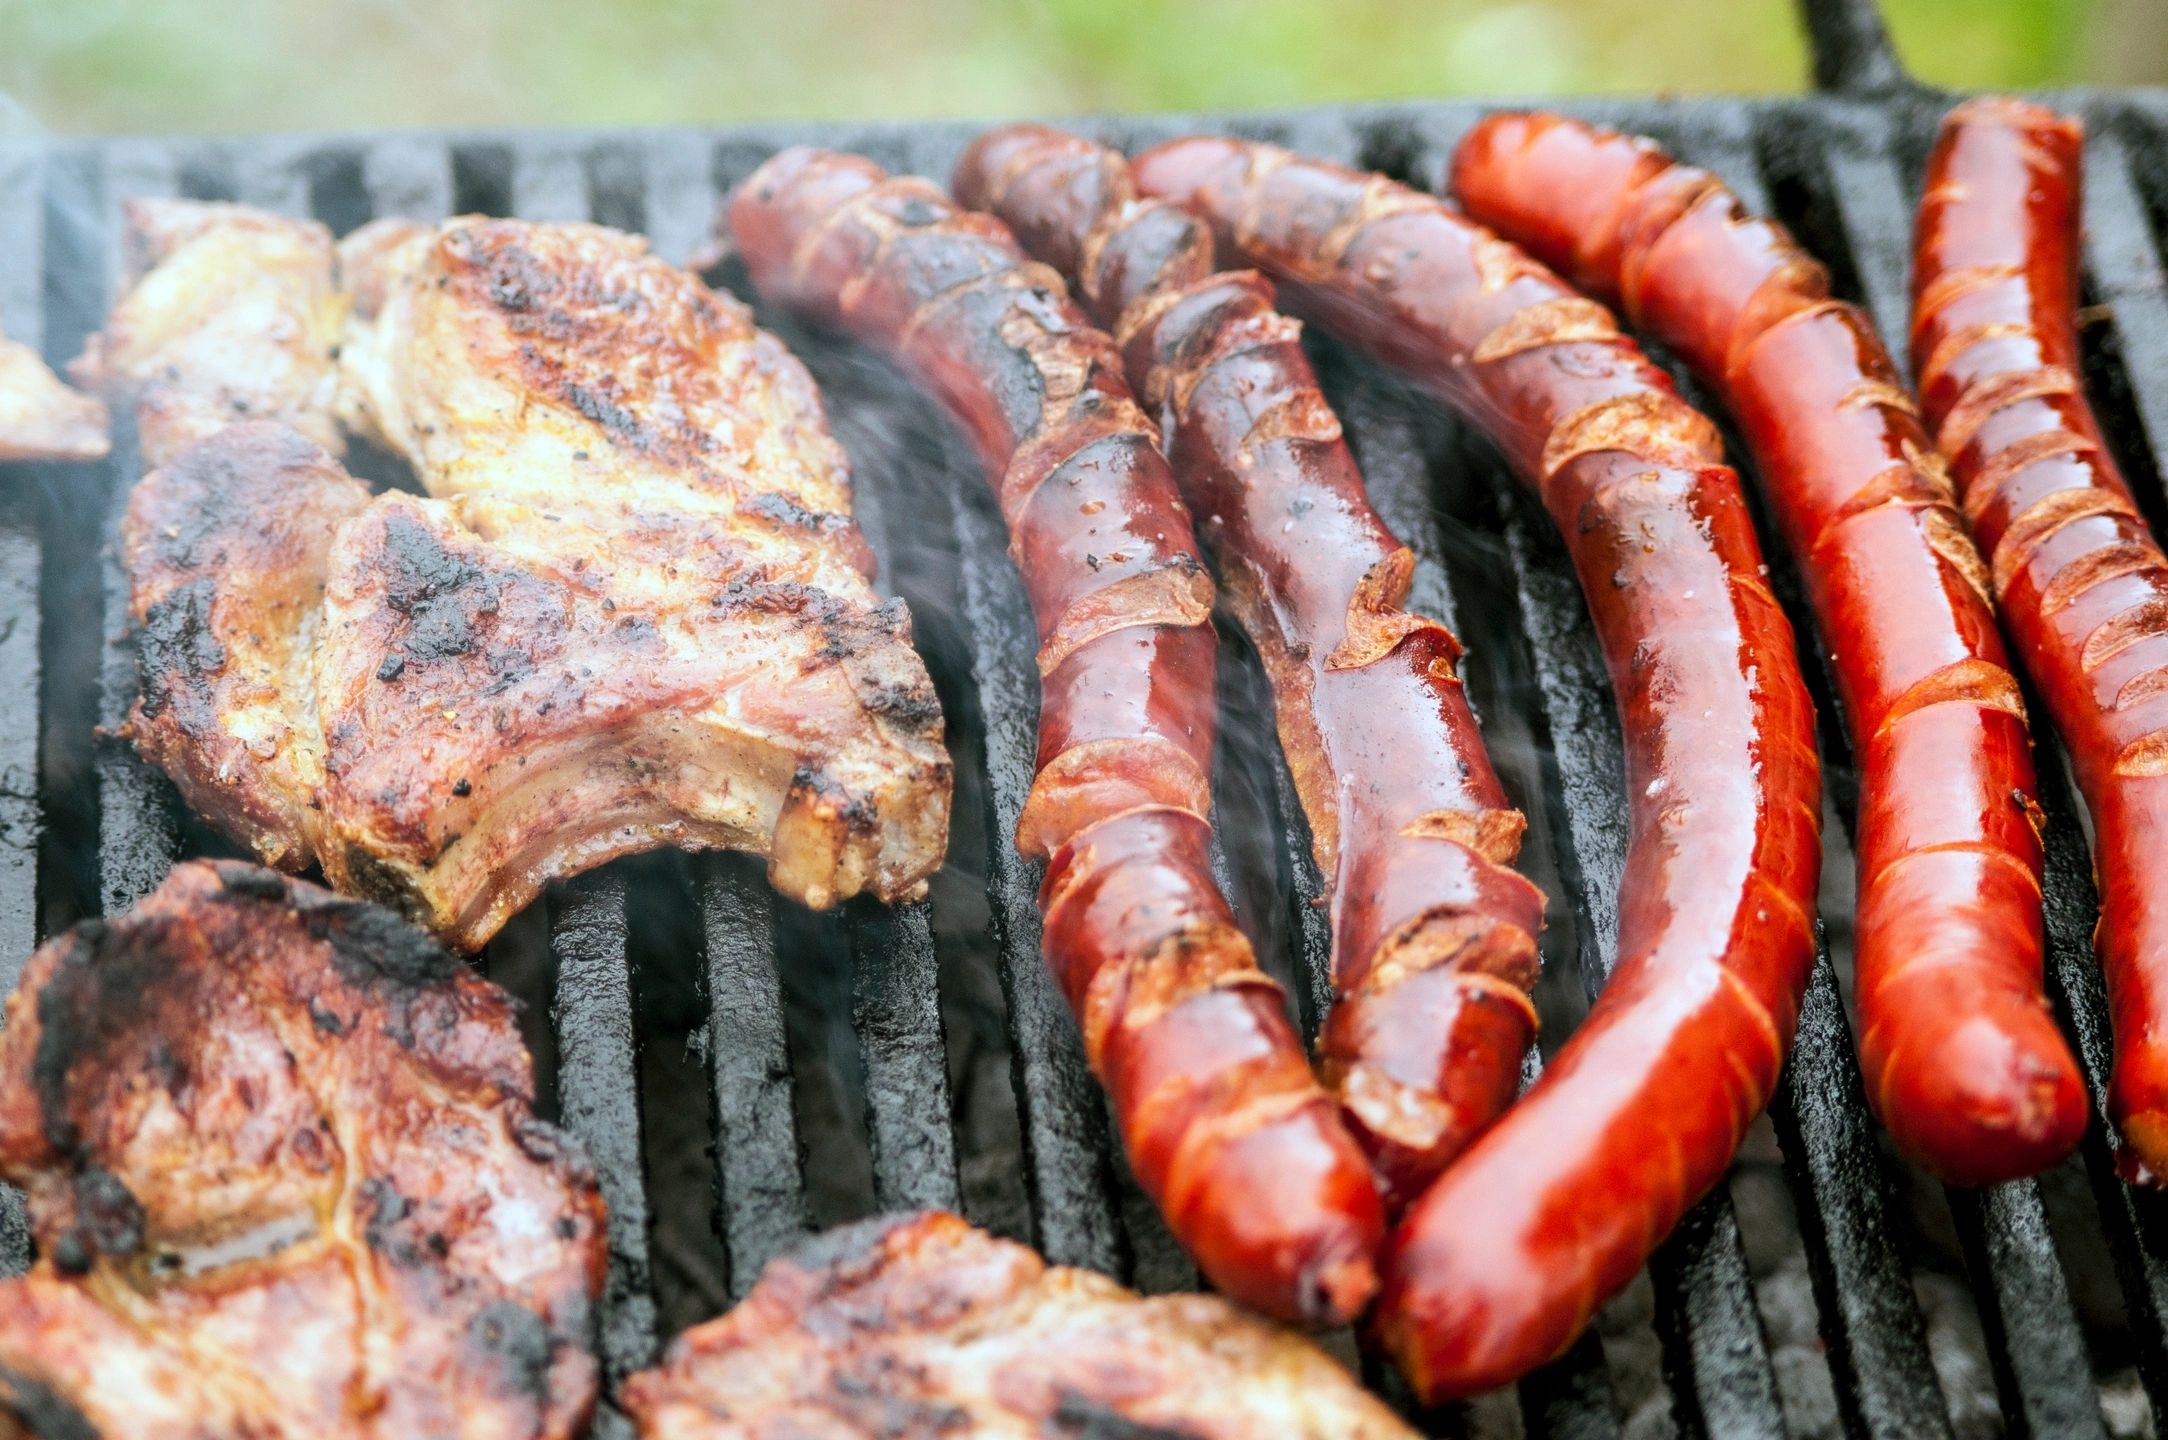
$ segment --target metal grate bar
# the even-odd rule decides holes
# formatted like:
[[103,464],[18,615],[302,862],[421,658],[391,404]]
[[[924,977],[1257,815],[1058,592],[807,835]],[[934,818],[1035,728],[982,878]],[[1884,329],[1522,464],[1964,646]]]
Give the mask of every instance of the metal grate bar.
[[[700,861],[697,883],[703,930],[706,1013],[702,1032],[709,1082],[716,1174],[716,1224],[724,1242],[727,1290],[734,1299],[744,1296],[768,1261],[806,1232],[805,1189],[791,1079],[787,1026],[775,940],[774,898],[759,860],[741,856],[717,856]],[[716,195],[708,140],[684,131],[649,135],[637,152],[642,225],[658,256],[681,264],[705,238],[714,214]]]
[[[165,777],[141,760],[126,741],[108,733],[97,741],[95,768],[99,815],[98,901],[102,914],[119,913],[162,881],[180,851],[174,792]],[[117,541],[129,494],[142,472],[132,414],[115,413],[112,451],[105,476],[104,550],[101,557],[103,648],[100,671],[98,721],[108,732],[124,722],[137,690],[136,667],[128,614],[130,586],[118,559]],[[121,141],[105,147],[102,205],[106,252],[101,270],[105,284],[98,296],[98,314],[104,314],[121,276],[124,227],[121,205],[128,198],[176,195],[180,188],[178,156],[154,142]]]
[[[596,1168],[608,1210],[609,1268],[600,1311],[600,1345],[606,1378],[613,1383],[653,1358],[657,1337],[650,1254],[649,1217],[642,1161],[637,1044],[629,956],[630,937],[625,884],[621,871],[607,869],[580,877],[556,889],[550,945],[557,966],[550,1017],[558,1051],[557,1090],[561,1123],[583,1142]],[[593,204],[585,155],[570,145],[544,143],[515,154],[510,186],[513,213],[526,219],[585,220]],[[607,1411],[597,1423],[596,1434],[624,1433],[621,1417]]]
[[[2083,258],[2097,304],[2103,307],[2131,387],[2133,406],[2155,463],[2168,454],[2168,284],[2133,170],[2134,158],[2121,137],[2095,126],[2088,131],[2083,192]],[[2160,474],[2128,474],[2127,478],[2142,495],[2150,488],[2158,499]]]
[[895,909],[859,901],[850,920],[853,973],[851,1011],[865,1069],[866,1123],[873,1158],[876,1201],[884,1209],[936,1207],[957,1210],[960,1201],[929,907],[923,902]]
[[1799,0],[1799,7],[1812,49],[1815,84],[1819,89],[1857,95],[1889,95],[1913,87],[1890,38],[1878,0]]
[[2096,1118],[2081,1147],[2130,1320],[2137,1366],[2156,1415],[2168,1412],[2168,1248],[2157,1220],[2159,1204],[2128,1187],[2117,1175],[2107,1114],[2107,1088],[2113,1049],[2103,978],[2092,949],[2092,932],[2097,919],[2097,897],[2073,788],[2059,767],[2044,763],[2038,799],[2047,818],[2045,912],[2048,947],[2047,974],[2050,993],[2071,1022]]
[[[865,1123],[873,1162],[876,1203],[883,1209],[928,1208],[959,1209],[961,1201],[948,1079],[947,1051],[939,1002],[939,969],[927,902],[892,909],[863,901],[846,911],[852,957],[851,1016],[865,1076]],[[890,505],[898,499],[879,485],[857,484],[852,505],[861,531],[880,560],[884,595],[897,592],[899,545],[889,523]]]
[[1969,1267],[1978,1279],[1975,1292],[2006,1413],[2021,1417],[2033,1436],[2105,1437],[2106,1432],[2080,1332],[2037,1185],[2025,1181],[1977,1191],[1951,1190],[1950,1199]]
[[377,218],[403,217],[425,223],[439,221],[451,215],[454,204],[454,176],[442,142],[423,136],[392,136],[369,144],[362,155],[363,185]]
[[583,1142],[597,1172],[608,1211],[609,1269],[600,1312],[600,1340],[605,1373],[612,1384],[651,1359],[657,1337],[649,1252],[648,1207],[643,1182],[635,1032],[629,969],[625,882],[619,870],[607,869],[574,879],[554,897],[550,944],[556,967],[551,1019],[558,1046],[558,1103],[561,1123]]
[[[0,672],[9,682],[0,700],[0,993],[12,993],[38,933],[37,860],[43,825],[38,790],[42,549],[35,529],[29,473],[7,486],[0,527]],[[39,349],[44,342],[43,289],[44,191],[47,154],[41,144],[27,143],[0,146],[0,332],[16,343]],[[0,1275],[19,1273],[29,1263],[30,1241],[22,1195],[11,1186],[0,1186]],[[64,474],[51,483],[66,484],[71,477]]]
[[720,1224],[727,1251],[729,1291],[734,1298],[743,1296],[768,1260],[806,1232],[806,1217],[783,1000],[777,970],[771,893],[758,862],[743,857],[717,857],[704,863],[701,881],[708,1010],[704,1031],[713,1105]]
[[14,342],[41,350],[44,343],[44,192],[49,151],[41,140],[0,141],[0,328]]
[[[0,692],[0,994],[11,993],[37,937],[37,861],[42,832],[39,786],[42,548],[36,528],[36,493],[28,483],[7,484],[0,496],[0,674],[6,685]],[[0,149],[0,331],[17,343],[39,348],[44,340],[42,293],[44,150],[26,146]],[[56,467],[51,484],[81,483],[84,474],[77,467]],[[4,1218],[0,1218],[0,1264],[6,1252]]]
[[280,138],[233,144],[219,157],[234,179],[234,198],[239,202],[291,218],[311,218],[313,210],[308,166],[319,150],[312,142]]

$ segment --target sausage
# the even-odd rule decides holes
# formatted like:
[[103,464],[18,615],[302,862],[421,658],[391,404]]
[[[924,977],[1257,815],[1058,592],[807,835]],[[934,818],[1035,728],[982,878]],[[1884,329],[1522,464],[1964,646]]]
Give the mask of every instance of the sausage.
[[1511,868],[1526,824],[1498,782],[1455,667],[1462,647],[1446,625],[1403,608],[1415,560],[1370,506],[1359,470],[1300,344],[1300,326],[1275,312],[1272,284],[1253,271],[1215,275],[1212,234],[1199,217],[1166,201],[1140,200],[1121,153],[1042,126],[993,130],[968,148],[952,180],[958,200],[1003,219],[1031,252],[1065,272],[1095,318],[1120,339],[1132,387],[1161,417],[1176,477],[1212,548],[1229,605],[1259,649],[1272,685],[1278,731],[1332,898],[1334,1009],[1320,1036],[1320,1068],[1378,1172],[1389,1208],[1402,1208],[1512,1101],[1537,1018],[1527,992],[1537,973],[1543,894]]
[[1911,343],[1923,406],[1957,481],[2006,624],[2054,723],[2066,738],[2093,821],[2102,906],[2095,941],[2107,982],[2116,1048],[2109,1097],[2127,1176],[2156,1185],[2168,1170],[2168,899],[2160,885],[2168,850],[2168,567],[2113,460],[2082,389],[2077,329],[2082,133],[2079,123],[2027,102],[1986,98],[1959,106],[1945,121],[1931,156],[1916,233]]
[[770,159],[735,192],[726,214],[732,239],[764,297],[835,323],[894,354],[947,408],[976,448],[1004,516],[1037,622],[1042,695],[1037,773],[1018,822],[1018,848],[1047,863],[1041,895],[1045,957],[1082,1025],[1087,1056],[1108,1092],[1136,1176],[1207,1277],[1221,1290],[1273,1315],[1319,1324],[1345,1323],[1372,1296],[1385,1216],[1364,1155],[1311,1073],[1280,988],[1263,974],[1209,872],[1208,778],[1215,722],[1213,587],[1153,429],[1127,388],[1112,340],[1092,327],[1054,272],[1029,260],[996,219],[960,211],[931,181],[894,178],[860,156],[795,148]]
[[1488,432],[1554,518],[1571,552],[1609,668],[1623,723],[1631,832],[1621,893],[1618,966],[1584,1022],[1520,1103],[1472,1145],[1400,1221],[1386,1252],[1378,1328],[1419,1393],[1435,1401],[1507,1382],[1564,1351],[1602,1301],[1625,1285],[1689,1205],[1719,1180],[1747,1126],[1768,1101],[1789,1047],[1814,952],[1812,910],[1819,865],[1819,761],[1789,624],[1767,586],[1748,510],[1712,424],[1684,403],[1603,308],[1432,197],[1383,179],[1245,142],[1195,138],[1154,148],[1133,163],[1140,190],[1201,209],[1222,243],[1281,282],[1282,301],[1414,376]]
[[1856,991],[1866,1095],[1901,1150],[1948,1182],[1980,1186],[2044,1171],[2074,1148],[2087,1122],[2083,1079],[2042,993],[2041,845],[2027,717],[1995,620],[1988,579],[1912,397],[1863,310],[1830,297],[1830,276],[1776,223],[1755,217],[1709,172],[1678,164],[1649,142],[1551,115],[1497,115],[1471,130],[1452,161],[1452,188],[1472,217],[1527,248],[1676,352],[1731,409],[1758,461],[1769,509],[1805,580],[1810,606],[1830,650],[1858,765]]

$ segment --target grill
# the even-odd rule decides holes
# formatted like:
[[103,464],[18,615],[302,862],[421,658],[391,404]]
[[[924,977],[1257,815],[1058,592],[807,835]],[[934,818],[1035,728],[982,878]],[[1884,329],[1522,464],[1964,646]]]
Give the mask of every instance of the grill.
[[[613,1379],[651,1359],[659,1340],[741,1296],[768,1257],[806,1231],[880,1208],[939,1204],[1151,1291],[1194,1286],[1197,1277],[1124,1171],[1070,1017],[1038,959],[1037,872],[1007,842],[1031,774],[1037,689],[1029,614],[989,498],[961,440],[901,378],[845,343],[764,314],[815,370],[858,475],[860,515],[891,590],[908,598],[949,719],[959,778],[952,855],[927,904],[816,916],[773,901],[756,864],[739,857],[642,856],[558,887],[491,945],[481,964],[523,999],[545,1101],[594,1153],[612,1215],[601,1347]],[[1864,1107],[1845,1007],[1854,782],[1826,671],[1812,655],[1829,777],[1825,940],[1784,1084],[1732,1173],[1573,1352],[1509,1392],[1419,1417],[1438,1436],[2142,1434],[2168,1407],[2168,1213],[2118,1184],[2100,1124],[2074,1160],[2039,1181],[1947,1194],[1890,1155]],[[929,123],[559,135],[468,134],[207,141],[30,142],[0,149],[0,308],[13,334],[65,359],[101,321],[118,268],[118,202],[157,193],[241,200],[348,229],[379,213],[430,218],[472,210],[623,225],[680,259],[703,237],[719,195],[779,145],[804,140],[865,151],[891,169],[943,176],[975,126]],[[1625,830],[1617,718],[1565,553],[1485,444],[1394,382],[1320,339],[1316,353],[1384,515],[1423,558],[1414,597],[1470,641],[1469,682],[1503,775],[1532,822],[1525,861],[1553,899],[1541,1001],[1552,1048],[1608,973]],[[75,918],[125,907],[182,856],[227,848],[183,812],[166,781],[96,729],[119,722],[135,689],[124,592],[108,543],[139,464],[125,432],[105,468],[21,467],[0,494],[0,968]],[[1871,0],[1806,0],[1819,94],[1799,98],[1572,103],[1572,112],[1651,134],[1790,224],[1901,343],[1911,202],[1937,106],[1900,68]],[[2168,91],[2060,95],[2092,124],[2087,181],[2088,378],[2129,474],[2148,477],[2168,445],[2168,298],[2162,271],[2168,178],[2133,164],[2168,141]],[[1321,893],[1253,654],[1228,635],[1218,769],[1222,883],[1313,1031],[1328,997]],[[1085,127],[1122,144],[1218,126],[1429,183],[1478,107],[1427,103],[1283,114],[1114,120]],[[2047,764],[2049,983],[2102,1111],[2109,1036],[2089,939],[2095,908],[2084,824],[2062,767]],[[0,1202],[0,1266],[19,1269],[29,1254],[18,1196]],[[1344,1335],[1331,1341],[1390,1392],[1393,1378]],[[1770,548],[1802,636],[1811,636],[1781,552]],[[356,470],[397,485],[397,465],[363,453]],[[2157,488],[2142,497],[2158,527],[2168,504]]]

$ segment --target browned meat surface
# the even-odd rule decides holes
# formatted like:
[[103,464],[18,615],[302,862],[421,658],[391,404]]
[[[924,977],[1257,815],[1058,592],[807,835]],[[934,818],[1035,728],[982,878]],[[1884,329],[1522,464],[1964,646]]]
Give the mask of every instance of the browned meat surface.
[[1094,1273],[1046,1265],[1032,1250],[979,1232],[954,1215],[932,1212],[876,1219],[830,1233],[774,1261],[737,1309],[678,1338],[659,1367],[627,1380],[621,1398],[645,1440],[918,1440],[1025,1440],[1097,1436],[1164,1440],[1414,1440],[1414,1432],[1308,1340],[1211,1296],[1184,1295],[1143,1298]]
[[316,642],[335,530],[370,505],[368,490],[314,444],[281,423],[232,425],[189,448],[134,489],[121,542],[131,576],[142,688],[129,727],[139,750],[173,777],[186,799],[272,864],[297,870],[315,858],[325,777],[323,731],[314,701]]
[[60,1440],[301,1440],[305,1437],[441,1437],[474,1440],[572,1436],[591,1412],[598,1384],[590,1330],[606,1262],[601,1197],[575,1145],[532,1114],[532,1078],[509,999],[386,912],[246,864],[187,863],[127,915],[76,927],[34,955],[0,1032],[0,1174],[26,1188],[40,1259],[27,1276],[0,1282],[0,1435]]
[[129,201],[125,208],[127,263],[124,287],[102,334],[93,337],[70,371],[77,380],[117,401],[135,401],[144,464],[163,465],[189,444],[239,420],[281,420],[337,455],[344,441],[331,415],[337,383],[336,350],[349,302],[336,285],[333,240],[325,226],[230,204],[162,199]]
[[65,386],[32,347],[0,337],[0,461],[47,460],[95,460],[109,453],[108,415],[103,402]]
[[[939,708],[900,602],[882,602],[867,582],[870,557],[849,515],[849,476],[805,371],[735,303],[645,254],[638,240],[595,227],[466,220],[435,230],[380,224],[350,238],[343,255],[362,310],[346,340],[347,414],[407,454],[433,497],[369,496],[327,455],[282,425],[221,423],[140,483],[122,540],[139,630],[143,689],[130,731],[197,807],[283,869],[320,863],[334,887],[390,904],[461,946],[479,947],[550,880],[659,844],[764,852],[779,890],[817,908],[869,891],[891,901],[917,896],[945,851],[950,779]],[[231,338],[183,375],[168,395],[175,414],[222,414],[225,363],[248,367],[249,346]],[[148,330],[149,296],[171,289],[161,265],[148,270],[115,313]]]

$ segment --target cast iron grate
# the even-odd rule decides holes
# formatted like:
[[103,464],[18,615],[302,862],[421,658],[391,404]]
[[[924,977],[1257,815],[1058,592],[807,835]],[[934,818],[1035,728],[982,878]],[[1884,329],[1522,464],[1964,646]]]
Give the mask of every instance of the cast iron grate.
[[[612,1378],[645,1362],[668,1333],[741,1295],[766,1259],[808,1229],[878,1208],[940,1204],[1151,1290],[1193,1285],[1196,1277],[1124,1173],[1069,1015],[1039,961],[1035,871],[1008,844],[1034,756],[1036,681],[1027,611],[994,513],[964,447],[902,379],[837,339],[767,316],[815,369],[858,474],[861,515],[891,589],[908,597],[949,717],[959,773],[954,853],[926,905],[815,916],[773,902],[756,865],[737,857],[644,857],[561,886],[492,945],[481,964],[525,999],[546,1100],[594,1151],[611,1207],[611,1275],[601,1341]],[[1831,810],[1827,942],[1770,1124],[1590,1338],[1513,1392],[1421,1417],[1438,1435],[2139,1434],[2168,1408],[2168,1213],[2117,1183],[2099,1127],[2070,1165],[2037,1181],[1947,1196],[1889,1155],[1864,1108],[1844,1005],[1852,797],[1845,742],[1822,684]],[[26,143],[0,148],[0,308],[11,334],[65,360],[101,320],[117,269],[118,203],[135,194],[237,199],[349,229],[373,216],[488,211],[644,229],[673,260],[695,249],[722,193],[776,147],[802,139],[864,150],[892,169],[943,176],[974,127],[946,123],[625,133]],[[1543,1001],[1550,1047],[1607,974],[1624,836],[1617,721],[1567,560],[1485,446],[1387,378],[1322,341],[1317,352],[1383,512],[1423,557],[1416,595],[1470,641],[1470,683],[1510,787],[1532,818],[1528,863],[1554,899]],[[122,584],[106,545],[138,466],[126,434],[105,468],[13,467],[0,498],[0,985],[40,935],[140,896],[178,856],[224,848],[122,744],[94,733],[123,716],[135,683]],[[1575,112],[1654,134],[1793,224],[1896,340],[1901,337],[1911,197],[1938,100],[1904,78],[1870,0],[1807,0],[1821,93],[1812,97],[1577,104]],[[2135,162],[2168,144],[2168,92],[2058,96],[2092,122],[2087,201],[2091,379],[2134,477],[2168,450],[2168,292],[2162,278],[2168,183]],[[1230,635],[1219,770],[1224,883],[1313,1029],[1326,1000],[1320,891],[1253,657]],[[1218,124],[1429,183],[1479,106],[1416,104],[1213,119],[1157,117],[1087,127],[1127,143]],[[2095,910],[2083,827],[2063,773],[2049,765],[2051,985],[2101,1104],[2108,1029],[2088,939]],[[18,1203],[0,1196],[0,1268],[28,1257]],[[395,464],[364,455],[356,468],[398,484]]]

